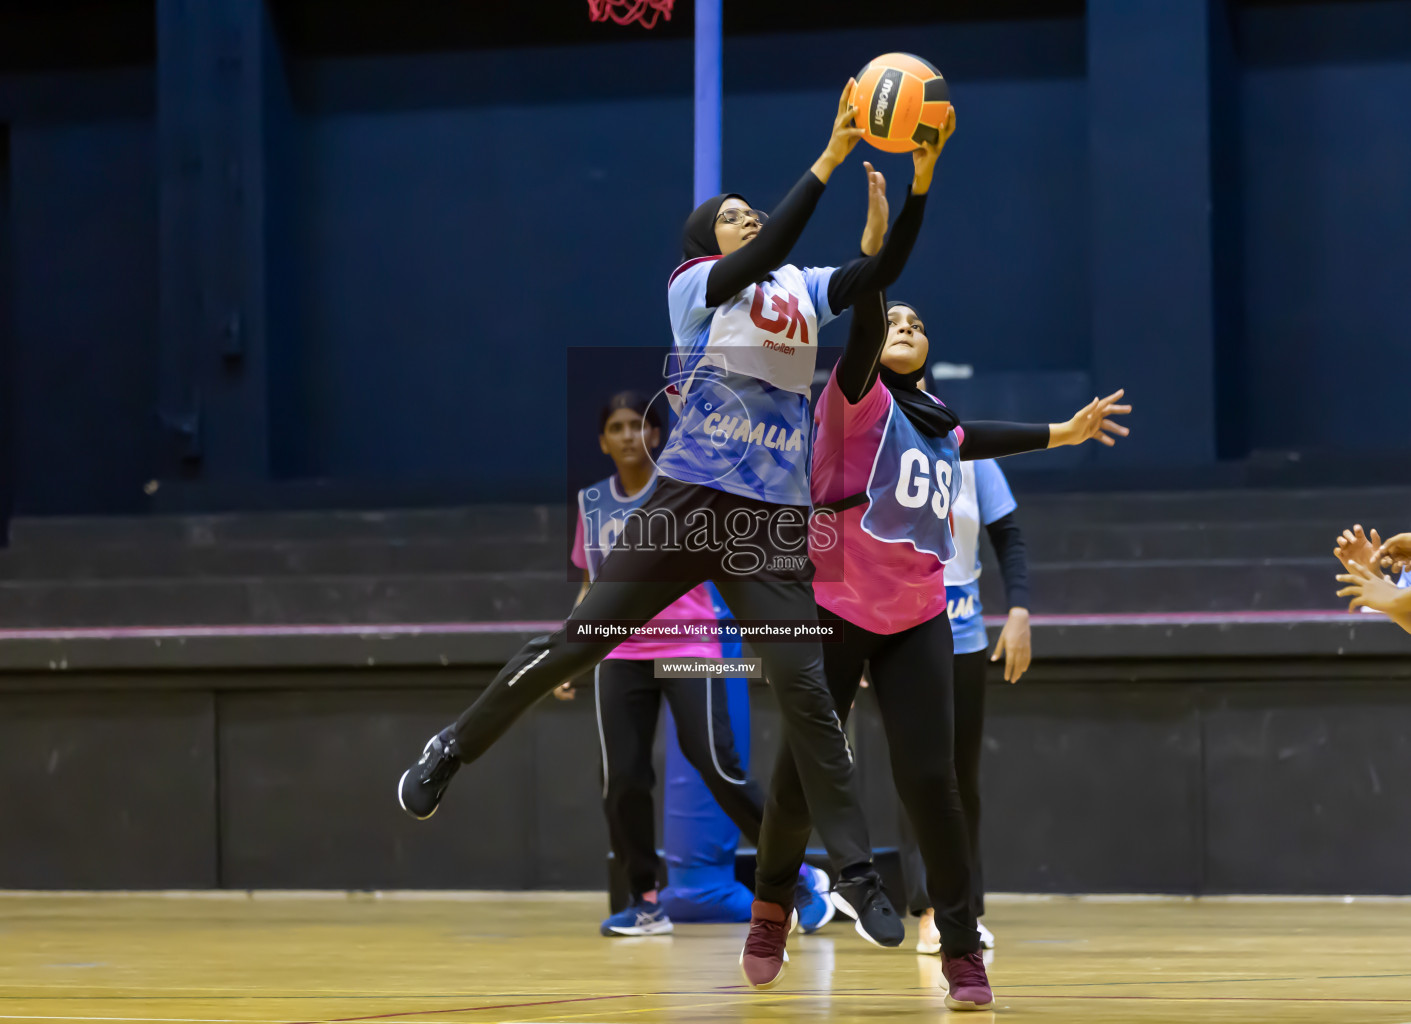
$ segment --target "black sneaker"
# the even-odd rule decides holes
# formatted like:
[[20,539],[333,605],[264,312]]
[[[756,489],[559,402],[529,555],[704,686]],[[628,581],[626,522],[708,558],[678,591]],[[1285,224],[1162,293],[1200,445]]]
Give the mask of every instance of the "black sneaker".
[[434,814],[451,779],[461,764],[453,735],[448,727],[429,740],[418,763],[402,774],[398,788],[398,801],[403,810],[414,818],[425,820]]
[[855,929],[866,940],[882,947],[895,947],[900,945],[905,937],[904,923],[894,909],[883,889],[880,878],[874,871],[866,875],[841,879],[830,895],[834,906],[856,922]]

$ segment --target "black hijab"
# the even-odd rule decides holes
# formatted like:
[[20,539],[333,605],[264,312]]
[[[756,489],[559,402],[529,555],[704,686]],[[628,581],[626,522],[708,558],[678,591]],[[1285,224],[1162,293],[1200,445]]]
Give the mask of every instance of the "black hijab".
[[[925,373],[925,365],[904,375],[881,365],[878,378],[887,387],[898,406],[917,430],[927,437],[942,437],[960,425],[955,413],[931,397],[916,386]],[[904,306],[915,311],[916,307],[907,302],[893,301],[886,305],[887,312],[896,307]]]
[[720,208],[727,199],[736,198],[744,201],[744,197],[733,193],[717,195],[699,205],[687,219],[684,226],[682,238],[682,249],[685,260],[721,255],[714,228]]

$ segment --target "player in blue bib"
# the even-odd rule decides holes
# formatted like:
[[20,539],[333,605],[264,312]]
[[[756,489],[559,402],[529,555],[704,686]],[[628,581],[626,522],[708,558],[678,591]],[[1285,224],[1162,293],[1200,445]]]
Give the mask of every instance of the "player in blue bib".
[[[612,850],[629,883],[630,904],[601,923],[601,934],[608,936],[670,935],[674,926],[658,898],[659,859],[656,850],[653,751],[663,697],[671,709],[681,753],[696,771],[715,800],[750,844],[758,844],[764,809],[763,792],[744,771],[736,746],[723,679],[709,677],[656,679],[653,665],[657,659],[720,658],[721,642],[713,637],[652,640],[632,637],[621,644],[594,669],[593,696],[600,745],[604,811]],[[599,414],[599,446],[614,463],[615,473],[577,492],[577,529],[570,559],[584,574],[578,601],[583,599],[630,515],[647,502],[659,479],[650,457],[659,443],[660,425],[655,411],[637,394],[623,391],[613,396]],[[806,933],[821,927],[834,915],[825,872],[806,866],[801,869],[794,900]],[[709,587],[702,585],[687,592],[652,621],[665,629],[716,619]],[[573,685],[566,683],[553,692],[561,699],[573,699]]]
[[[955,553],[945,570],[947,610],[954,642],[954,756],[957,782],[972,851],[972,892],[977,920],[984,914],[984,891],[979,846],[980,800],[980,765],[984,719],[984,695],[987,661],[1005,657],[1005,680],[1016,683],[1030,664],[1029,577],[1026,545],[1014,515],[1017,505],[1000,465],[992,459],[961,462],[959,493],[951,508]],[[901,813],[901,853],[909,910],[920,918],[917,952],[932,954],[941,952],[941,939],[928,893],[925,865],[905,812]],[[998,557],[1008,605],[1008,618],[991,658],[986,657],[988,641],[979,589],[981,570],[979,534],[983,525]],[[995,936],[979,921],[980,945],[993,950]]]
[[[667,284],[674,343],[669,394],[679,414],[659,462],[660,479],[647,502],[627,523],[585,597],[561,630],[526,643],[455,723],[432,737],[398,784],[398,802],[414,818],[430,817],[459,767],[480,757],[536,700],[599,663],[618,643],[594,631],[604,621],[644,623],[701,582],[712,581],[738,620],[811,625],[818,621],[808,550],[809,395],[820,328],[861,296],[886,287],[898,277],[917,235],[940,146],[926,147],[917,154],[911,193],[882,249],[839,268],[801,270],[787,262],[833,172],[861,138],[846,86],[824,152],[769,216],[755,210],[737,194],[718,195],[693,211],[683,228],[683,262]],[[797,764],[801,788],[838,880],[835,891],[853,910],[865,935],[886,947],[901,944],[905,930],[875,871],[867,825],[854,790],[852,756],[824,676],[822,648],[815,635],[754,646],[780,707],[783,736]],[[783,884],[756,888],[756,904],[740,966],[752,986],[773,986],[782,972],[796,877]]]

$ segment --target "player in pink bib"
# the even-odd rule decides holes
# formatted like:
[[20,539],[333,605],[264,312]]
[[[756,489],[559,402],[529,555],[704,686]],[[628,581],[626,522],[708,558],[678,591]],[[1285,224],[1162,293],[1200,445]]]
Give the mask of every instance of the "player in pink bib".
[[[954,413],[919,387],[928,356],[924,328],[913,306],[897,303],[886,306],[880,293],[857,303],[848,344],[817,405],[811,488],[815,511],[809,550],[818,568],[815,590],[822,623],[833,622],[843,631],[843,642],[824,644],[825,672],[841,718],[846,718],[867,664],[887,734],[896,786],[918,837],[941,939],[948,1007],[967,1010],[991,1008],[993,999],[981,957],[972,887],[971,849],[954,764],[953,643],[946,605],[944,563],[955,555],[949,513],[961,484],[960,462],[1082,442],[1128,431],[1107,417],[1130,409],[1117,403],[1123,392],[1093,402],[1064,424],[961,423]],[[760,863],[760,877],[788,877],[803,856],[810,831],[809,816],[789,753],[782,749],[772,780],[764,849],[793,851],[796,859]]]

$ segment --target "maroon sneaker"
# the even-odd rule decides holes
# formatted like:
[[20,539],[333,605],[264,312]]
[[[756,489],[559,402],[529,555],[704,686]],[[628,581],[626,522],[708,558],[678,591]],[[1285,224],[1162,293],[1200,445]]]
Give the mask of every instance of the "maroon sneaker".
[[752,903],[752,914],[749,932],[740,957],[740,966],[747,982],[755,989],[773,988],[781,980],[789,958],[785,948],[793,917],[783,907],[777,904],[757,900]]
[[957,957],[949,957],[942,953],[942,969],[949,987],[945,1000],[947,1007],[953,1010],[990,1010],[993,1005],[993,996],[980,951]]

